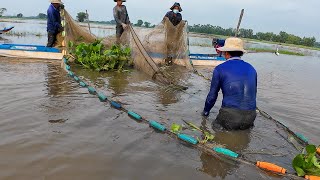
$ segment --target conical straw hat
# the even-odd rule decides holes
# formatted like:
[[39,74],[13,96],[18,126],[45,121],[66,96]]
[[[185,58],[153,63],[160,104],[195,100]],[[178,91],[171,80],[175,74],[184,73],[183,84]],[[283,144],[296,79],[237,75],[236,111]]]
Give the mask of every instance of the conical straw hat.
[[244,43],[240,38],[232,37],[231,37],[226,39],[225,44],[223,47],[217,48],[218,50],[223,52],[228,51],[242,51],[243,53],[247,53],[246,52],[244,49]]

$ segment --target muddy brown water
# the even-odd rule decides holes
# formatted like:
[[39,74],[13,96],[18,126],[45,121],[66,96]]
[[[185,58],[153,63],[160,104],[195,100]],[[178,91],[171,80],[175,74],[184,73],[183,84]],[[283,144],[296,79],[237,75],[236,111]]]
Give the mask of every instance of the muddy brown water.
[[[0,179],[213,179],[280,179],[280,177],[272,176],[247,165],[226,163],[190,147],[176,140],[154,131],[146,125],[138,123],[131,119],[124,113],[112,108],[107,104],[101,103],[95,96],[88,94],[87,90],[78,86],[60,67],[59,63],[54,64],[42,63],[20,63],[2,60],[0,64],[0,97],[1,101],[0,128],[1,138],[0,142],[1,168]],[[320,89],[318,81],[320,63],[319,59],[310,57],[276,56],[269,54],[256,54],[243,57],[255,66],[259,75],[258,105],[270,114],[285,123],[291,128],[308,136],[311,142],[319,144],[320,117],[319,106],[320,99],[318,93]],[[211,123],[214,119],[221,103],[221,96],[208,119],[203,119],[200,115],[210,84],[201,78],[178,67],[174,67],[173,71],[189,85],[188,94],[180,92],[169,93],[160,85],[152,81],[142,73],[134,70],[123,73],[98,73],[76,67],[72,69],[81,77],[94,85],[109,96],[123,103],[126,107],[147,117],[167,124],[180,123],[184,120],[188,120],[211,130]],[[215,141],[243,154],[248,160],[266,160],[286,167],[291,171],[290,164],[295,152],[294,147],[275,132],[282,131],[270,121],[258,116],[254,128],[246,131],[216,133]],[[207,76],[211,76],[212,68],[199,68]],[[267,153],[265,154],[250,154],[252,153]],[[266,155],[271,152],[275,155]]]
[[[67,76],[58,63],[52,63],[37,61],[31,62],[0,58],[0,98],[1,102],[0,111],[0,179],[84,179],[232,179],[287,179],[266,173],[250,166],[218,160],[177,140],[156,132],[147,126],[131,119],[124,113],[112,108],[106,103],[101,103],[98,99]],[[252,64],[258,71],[258,106],[294,130],[307,136],[313,144],[319,144],[320,118],[320,97],[318,93],[320,89],[319,78],[320,59],[316,57],[301,57],[267,54],[249,54],[243,58]],[[141,72],[134,70],[122,73],[113,72],[99,73],[73,66],[73,71],[83,79],[96,87],[110,97],[122,102],[125,107],[138,113],[149,119],[156,120],[168,125],[174,122],[182,124],[182,120],[190,121],[212,131],[211,125],[221,105],[221,94],[208,119],[202,119],[201,114],[210,83],[180,67],[173,67],[169,70],[188,85],[187,93],[181,92],[167,92],[165,88],[153,81]],[[282,166],[293,172],[291,161],[297,151],[283,137],[287,134],[272,122],[258,115],[254,128],[246,131],[226,132],[217,132],[214,141],[242,154],[245,159],[253,161],[259,160],[272,162]],[[28,36],[24,37],[2,36],[10,43],[45,44],[45,37]],[[192,47],[190,51],[199,53],[214,52],[209,47]],[[211,76],[212,68],[197,68],[207,77]],[[201,40],[192,39],[197,43]]]

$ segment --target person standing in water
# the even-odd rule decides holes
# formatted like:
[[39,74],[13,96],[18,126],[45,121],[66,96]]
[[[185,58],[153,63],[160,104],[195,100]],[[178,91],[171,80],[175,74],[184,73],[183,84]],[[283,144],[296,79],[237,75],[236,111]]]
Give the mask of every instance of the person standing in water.
[[[167,65],[171,65],[176,54],[174,51],[175,48],[176,50],[176,42],[175,40],[179,39],[179,37],[183,34],[175,30],[175,32],[171,31],[167,32],[168,33],[166,39],[167,37],[167,57],[165,58],[165,62]],[[163,22],[165,22],[167,18],[171,23],[172,25],[176,27],[180,24],[182,20],[182,16],[180,12],[182,11],[182,9],[180,5],[180,3],[175,2],[171,8],[169,9],[172,11],[167,12],[163,19]]]
[[225,40],[225,45],[217,49],[223,53],[223,55],[228,60],[224,63],[219,65],[214,69],[212,78],[210,91],[205,102],[205,106],[202,115],[204,116],[208,116],[210,111],[216,102],[217,96],[221,88],[223,96],[222,105],[216,120],[213,125],[217,124],[221,125],[224,129],[231,130],[242,130],[247,129],[253,126],[256,116],[256,105],[257,83],[257,73],[253,66],[241,59],[245,51],[243,47],[244,45],[243,41],[238,38],[232,37]]
[[47,11],[47,26],[48,40],[47,47],[53,47],[57,41],[57,35],[61,32],[63,31],[63,26],[62,28],[61,22],[60,9],[63,8],[63,4],[62,4],[61,0],[51,0],[51,3]]
[[116,33],[117,43],[120,43],[120,38],[124,31],[124,29],[126,29],[130,23],[128,13],[125,5],[122,5],[123,2],[126,2],[126,0],[114,0],[117,4],[113,9],[113,15],[116,22]]
[[167,17],[174,26],[177,26],[182,20],[182,16],[180,12],[182,12],[182,7],[181,9],[180,3],[175,2],[173,6],[169,9],[172,11],[167,12],[165,16],[166,17]]
[[212,44],[214,47],[219,57],[222,57],[222,52],[218,50],[218,48],[223,47],[225,43],[225,40],[224,39],[220,39],[214,38],[212,42]]

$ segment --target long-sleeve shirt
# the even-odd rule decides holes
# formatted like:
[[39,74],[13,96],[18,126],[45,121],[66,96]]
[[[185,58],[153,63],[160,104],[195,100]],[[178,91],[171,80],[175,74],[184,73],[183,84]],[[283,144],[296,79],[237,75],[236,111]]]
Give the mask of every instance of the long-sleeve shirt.
[[61,28],[61,21],[60,10],[56,8],[51,4],[50,5],[47,11],[47,32],[54,33],[58,33],[60,28]]
[[214,47],[218,55],[219,54],[221,53],[222,52],[218,50],[219,47],[223,47],[225,43],[225,40],[221,39],[219,39],[216,41],[216,45]]
[[165,17],[168,17],[171,22],[174,26],[178,25],[182,20],[182,15],[179,13],[176,14],[172,11],[170,11],[166,13]]
[[127,24],[129,24],[130,23],[128,13],[125,5],[120,5],[122,6],[115,6],[113,9],[113,15],[115,20],[117,24],[117,25],[121,25],[122,23]]
[[216,101],[218,94],[221,88],[223,96],[222,107],[231,108],[242,110],[255,110],[256,108],[257,79],[257,74],[255,68],[249,64],[245,62],[238,57],[234,57],[229,59],[224,63],[217,66],[214,70],[212,79],[211,84],[210,92],[209,92],[205,103],[204,112],[210,112]]

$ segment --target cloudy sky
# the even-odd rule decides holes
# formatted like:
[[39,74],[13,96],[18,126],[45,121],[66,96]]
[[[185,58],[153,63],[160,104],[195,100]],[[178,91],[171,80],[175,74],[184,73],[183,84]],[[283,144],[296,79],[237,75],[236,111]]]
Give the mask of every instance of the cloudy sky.
[[[183,10],[183,18],[189,21],[189,24],[209,24],[221,26],[227,28],[236,26],[241,9],[244,8],[245,12],[242,25],[243,28],[250,28],[257,32],[275,32],[284,31],[301,36],[315,36],[320,42],[320,13],[319,9],[320,5],[320,0],[307,0],[303,1],[299,0],[179,0]],[[175,1],[176,0],[127,0],[126,5],[130,16],[131,22],[135,22],[139,19],[157,24]],[[74,17],[77,12],[83,11],[87,9],[90,15],[90,19],[95,20],[101,20],[108,21],[112,19],[112,9],[115,4],[112,0],[64,0],[66,8]],[[9,1],[1,0],[0,7],[4,7],[8,9],[6,14],[11,15],[21,13],[27,16],[36,15],[41,12],[45,13],[49,3],[49,0],[11,0]]]

